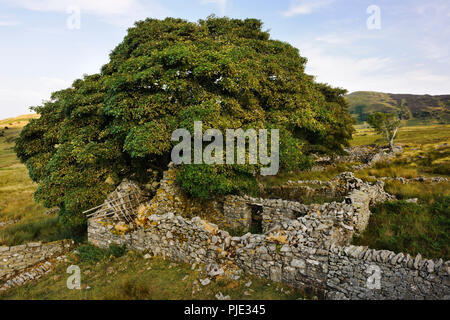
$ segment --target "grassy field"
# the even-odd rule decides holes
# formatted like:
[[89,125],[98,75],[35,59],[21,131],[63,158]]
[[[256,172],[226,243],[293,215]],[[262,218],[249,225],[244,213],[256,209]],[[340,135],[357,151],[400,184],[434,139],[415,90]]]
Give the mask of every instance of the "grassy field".
[[[231,299],[252,299],[263,300],[302,299],[307,295],[288,286],[255,277],[243,276],[237,280],[232,280],[224,277],[213,280],[206,287],[199,283],[199,279],[204,279],[208,276],[201,271],[198,265],[193,271],[190,264],[177,263],[155,257],[146,260],[140,253],[130,252],[118,258],[112,256],[95,259],[99,255],[91,250],[84,250],[90,252],[81,256],[74,254],[69,255],[67,261],[58,265],[55,271],[36,282],[28,284],[22,287],[12,289],[0,295],[0,299],[52,299],[63,300],[67,299],[84,300],[98,300],[102,299],[115,300],[150,299],[154,300],[205,299],[216,299],[215,295],[220,292],[225,296],[229,295]],[[76,265],[80,267],[81,273],[81,290],[69,290],[65,284],[69,275],[66,271],[69,265]]]
[[[386,249],[398,252],[402,251],[414,255],[420,252],[424,257],[449,259],[450,209],[450,182],[434,183],[413,183],[403,184],[397,181],[388,181],[385,185],[385,190],[394,195],[400,200],[418,198],[418,204],[408,203],[402,201],[380,204],[371,209],[372,213],[368,227],[362,235],[354,240],[354,244],[367,245],[376,249]],[[450,177],[450,125],[430,125],[401,127],[396,143],[402,145],[404,151],[392,161],[377,163],[374,167],[354,173],[357,177],[369,180],[371,176],[380,177],[397,177],[414,178],[420,176],[437,176]],[[373,143],[384,144],[384,140],[371,129],[359,125],[351,145],[361,145]]]
[[445,262],[450,259],[449,242],[450,244],[450,214],[449,210],[450,202],[450,196],[440,196],[438,195],[429,202],[423,202],[418,204],[401,201],[390,202],[379,204],[371,208],[372,214],[367,228],[361,236],[354,239],[353,244],[360,245],[366,245],[372,248],[390,250],[396,252],[405,252],[414,255],[421,253],[424,258],[435,259],[443,258]]
[[[444,125],[430,125],[424,126],[420,125],[414,126],[407,126],[401,127],[395,141],[396,144],[419,145],[423,145],[450,142],[450,124]],[[351,145],[355,146],[375,143],[378,144],[386,144],[386,142],[381,135],[376,134],[374,130],[365,125],[358,125],[354,127],[358,130],[354,135]]]
[[0,137],[0,222],[11,221],[18,221],[14,224],[0,229],[0,245],[15,245],[37,240],[48,241],[56,240],[64,237],[56,217],[50,217],[43,214],[46,210],[44,207],[34,202],[33,194],[37,186],[29,177],[26,167],[19,161],[14,152],[14,142],[23,127],[27,124],[29,120],[36,117],[36,115],[26,115],[15,118],[0,120],[0,132],[4,132]]
[[13,150],[15,140],[18,136],[22,128],[28,121],[32,117],[21,117],[13,119],[8,119],[0,121],[0,129],[4,134],[0,139],[0,220],[20,220],[36,216],[45,210],[33,201],[33,194],[36,188],[36,184],[33,184],[24,165],[19,162]]

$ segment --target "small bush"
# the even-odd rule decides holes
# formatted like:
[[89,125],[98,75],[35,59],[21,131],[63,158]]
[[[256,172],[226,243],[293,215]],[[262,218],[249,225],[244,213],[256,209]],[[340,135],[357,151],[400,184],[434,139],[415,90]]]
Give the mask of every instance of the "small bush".
[[180,183],[183,189],[192,196],[202,199],[208,199],[216,195],[235,194],[242,192],[247,194],[256,195],[259,190],[253,173],[254,169],[251,165],[234,165],[230,166],[199,164],[197,165],[186,165],[182,166],[177,174],[177,179]]
[[82,262],[96,262],[112,256],[116,258],[123,256],[126,252],[126,247],[124,246],[110,245],[109,249],[105,249],[99,248],[90,244],[80,246],[77,250],[80,258]]
[[108,251],[110,255],[115,257],[117,258],[123,256],[126,252],[126,248],[124,245],[120,246],[111,244],[109,248],[109,251]]
[[101,260],[107,257],[107,250],[102,249],[94,246],[90,244],[80,246],[77,250],[80,258],[82,262],[96,262]]

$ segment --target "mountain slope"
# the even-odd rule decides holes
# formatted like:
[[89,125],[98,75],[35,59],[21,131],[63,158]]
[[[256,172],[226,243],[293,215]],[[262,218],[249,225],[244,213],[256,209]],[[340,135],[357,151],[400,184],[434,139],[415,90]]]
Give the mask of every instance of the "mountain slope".
[[434,96],[428,95],[398,94],[364,91],[359,91],[346,95],[346,99],[350,106],[350,112],[360,122],[365,121],[370,114],[374,112],[381,112],[396,113],[400,115],[403,119],[424,121],[429,122],[450,123],[450,95],[438,95]]

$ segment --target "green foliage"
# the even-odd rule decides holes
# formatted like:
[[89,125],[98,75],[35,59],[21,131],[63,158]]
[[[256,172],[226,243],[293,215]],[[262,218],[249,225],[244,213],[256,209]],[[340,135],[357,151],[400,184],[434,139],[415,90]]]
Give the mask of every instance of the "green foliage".
[[77,248],[77,251],[80,258],[82,262],[95,262],[99,261],[103,259],[107,256],[107,254],[106,250],[96,247],[90,244],[86,244],[88,245],[83,245]]
[[[242,191],[248,194],[253,194],[257,193],[257,183],[254,177],[254,169],[249,165],[234,165],[230,166],[222,165],[215,165],[200,164],[196,165],[186,165],[182,166],[177,174],[177,179],[180,183],[182,188],[191,195],[203,199],[207,199],[215,195],[237,194]],[[229,167],[234,167],[230,171]]]
[[[137,22],[110,55],[110,61],[103,66],[99,74],[89,75],[75,81],[70,88],[53,93],[50,101],[33,108],[41,117],[31,120],[22,132],[15,147],[16,154],[27,166],[30,176],[38,185],[34,198],[48,207],[59,206],[62,224],[76,228],[85,225],[83,211],[102,202],[120,181],[126,177],[146,183],[149,178],[148,169],[164,170],[169,162],[173,143],[169,138],[174,129],[185,127],[191,131],[194,120],[203,120],[203,129],[214,128],[221,130],[243,128],[279,128],[286,139],[281,142],[281,170],[293,170],[309,166],[308,152],[317,151],[329,153],[340,152],[350,139],[353,131],[352,122],[343,96],[346,91],[315,82],[312,77],[304,73],[306,59],[300,56],[298,50],[287,43],[270,39],[269,33],[262,30],[262,22],[254,19],[242,20],[210,17],[197,23],[170,18],[164,20],[148,19]],[[179,177],[181,184],[190,194],[201,197],[217,194],[245,192],[254,189],[254,169],[240,166],[207,167],[193,165],[183,169]]]
[[404,252],[413,255],[420,253],[427,258],[442,258],[447,261],[450,257],[449,247],[450,239],[450,196],[442,196],[436,198],[434,202],[430,204],[422,204],[408,203],[404,201],[389,202],[380,204],[373,208],[370,222],[368,227],[360,238],[355,239],[354,243],[358,245],[367,245],[373,248],[391,250],[395,252]]
[[124,245],[120,246],[112,244],[109,247],[109,255],[117,258],[123,256],[126,252],[126,248]]
[[83,262],[97,262],[106,258],[112,256],[117,258],[122,256],[126,253],[126,249],[124,246],[110,245],[109,249],[105,249],[99,248],[90,244],[86,244],[81,246],[77,248],[78,255]]

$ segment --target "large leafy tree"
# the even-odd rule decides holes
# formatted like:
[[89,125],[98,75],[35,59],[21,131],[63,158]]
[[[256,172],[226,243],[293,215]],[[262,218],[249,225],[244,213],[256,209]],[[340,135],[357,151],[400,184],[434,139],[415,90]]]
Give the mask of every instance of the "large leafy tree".
[[[203,129],[216,128],[220,130],[242,128],[280,128],[280,170],[294,170],[308,165],[307,153],[312,151],[341,152],[353,133],[352,121],[343,98],[344,90],[317,83],[304,72],[306,59],[300,56],[298,50],[287,43],[270,39],[269,33],[262,30],[262,22],[255,19],[234,19],[209,17],[196,23],[171,18],[163,20],[148,19],[136,23],[123,40],[110,54],[110,61],[102,67],[101,72],[75,81],[70,88],[53,93],[50,101],[34,108],[41,118],[32,120],[23,130],[16,144],[16,152],[28,168],[31,178],[40,185],[34,197],[48,206],[60,206],[62,220],[71,226],[83,223],[82,211],[101,202],[112,189],[125,177],[145,182],[149,179],[149,170],[163,171],[169,162],[173,144],[170,140],[172,131],[178,128],[192,129],[194,120],[203,121]],[[184,189],[195,196],[207,197],[213,194],[248,192],[255,189],[255,166],[237,165],[210,166],[189,164],[180,171],[179,179]]]

